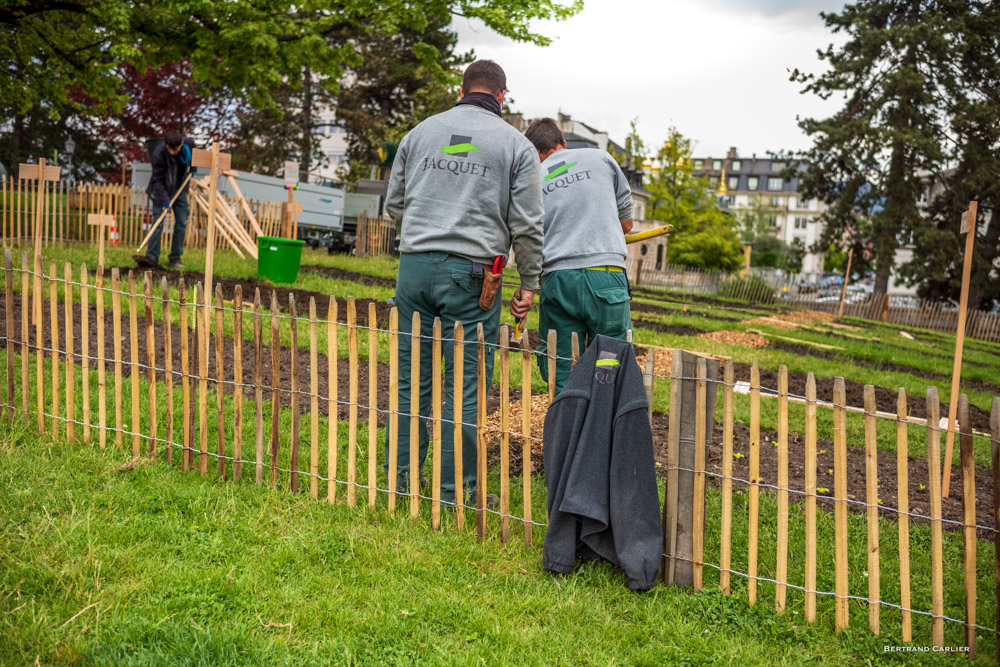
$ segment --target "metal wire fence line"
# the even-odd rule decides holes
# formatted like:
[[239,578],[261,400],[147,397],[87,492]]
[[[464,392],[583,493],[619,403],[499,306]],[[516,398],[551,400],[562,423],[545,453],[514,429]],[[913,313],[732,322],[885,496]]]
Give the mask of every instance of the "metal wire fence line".
[[[583,341],[576,341],[570,358],[511,344],[504,328],[495,346],[478,336],[444,335],[439,321],[430,335],[400,331],[396,309],[389,310],[389,327],[359,324],[354,299],[348,299],[345,320],[316,318],[314,303],[308,318],[297,316],[294,298],[284,315],[272,293],[271,311],[244,308],[239,293],[228,307],[217,288],[213,304],[197,285],[194,300],[167,298],[166,286],[156,295],[149,275],[140,293],[131,275],[128,290],[90,282],[86,274],[67,266],[63,276],[15,268],[8,252],[5,269],[6,391],[2,405],[10,417],[38,418],[39,430],[58,437],[60,424],[71,440],[80,426],[85,443],[114,433],[118,447],[131,437],[133,455],[143,455],[140,441],[149,444],[148,456],[160,459],[155,444],[182,455],[182,467],[207,474],[207,460],[219,461],[219,475],[239,478],[242,465],[254,466],[257,483],[276,485],[285,478],[293,491],[301,478],[316,499],[320,482],[328,484],[327,500],[335,500],[337,486],[345,489],[348,505],[365,504],[356,494],[367,494],[370,508],[381,494],[390,513],[400,499],[415,517],[430,503],[432,528],[442,528],[441,498],[442,428],[453,427],[460,442],[462,426],[476,430],[475,469],[477,496],[460,500],[453,522],[464,531],[464,509],[475,512],[477,535],[487,537],[487,517],[495,518],[501,541],[511,539],[511,520],[523,524],[526,544],[533,544],[532,528],[546,526],[532,517],[532,474],[522,472],[520,497],[511,490],[511,438],[521,441],[521,470],[530,472],[540,439],[531,420],[532,360],[552,367],[558,361],[577,362]],[[710,564],[704,553],[704,523],[699,526],[702,552],[688,554],[674,545],[664,550],[669,562],[690,562],[747,578],[752,603],[757,581],[771,581],[779,588],[869,603],[869,609],[887,606],[940,621],[959,622],[944,613],[942,526],[955,527],[963,540],[967,639],[975,649],[975,631],[993,632],[975,621],[974,597],[976,532],[998,539],[997,527],[976,520],[973,441],[1000,447],[1000,400],[994,402],[991,435],[972,433],[967,400],[959,416],[964,513],[961,520],[944,515],[933,482],[940,474],[940,433],[937,392],[929,390],[924,423],[907,416],[905,400],[895,415],[878,411],[866,386],[864,406],[848,406],[839,377],[831,401],[817,399],[811,373],[804,397],[788,391],[787,369],[780,369],[777,388],[762,387],[756,363],[752,366],[748,400],[750,408],[749,476],[733,473],[733,407],[736,388],[732,363],[723,359],[724,378],[682,371],[677,350],[670,373],[654,372],[658,349],[649,347],[643,374],[648,398],[653,397],[657,381],[669,381],[670,402],[667,459],[660,472],[666,479],[665,515],[678,510],[677,475],[691,475],[701,480],[701,518],[704,522],[704,479],[717,481],[723,525],[718,565]],[[868,514],[869,547],[878,545],[878,514],[893,514],[899,527],[901,568],[903,534],[909,542],[909,519],[927,522],[932,533],[932,611],[915,609],[909,602],[909,575],[900,571],[899,605],[881,599],[878,580],[867,596],[851,594],[847,579],[847,507]],[[873,466],[866,469],[864,499],[847,497],[846,416],[850,411],[864,418],[865,454],[874,466],[876,424],[892,424],[898,435],[897,459],[908,465],[905,428],[917,425],[927,437],[930,511],[910,511],[905,483],[897,481],[898,505],[880,502]],[[815,517],[817,502],[835,505],[837,591],[821,591],[809,579],[808,551],[816,548],[815,518],[806,528],[807,578],[804,586],[789,582],[787,574],[788,495],[802,499],[806,515]],[[681,438],[674,425],[677,390],[695,384],[700,395],[723,390],[722,471],[708,469],[703,453],[712,433],[702,433],[691,446],[703,456],[691,465],[677,459]],[[747,518],[748,544],[759,550],[760,490],[778,498],[779,573],[772,580],[759,576],[755,556],[745,574],[732,566],[732,521]],[[456,380],[455,397],[442,395],[442,353],[445,343],[476,359],[475,366],[455,375],[486,389],[485,355],[498,355],[500,427],[486,422],[485,390],[479,391],[472,421]],[[384,452],[378,429],[380,420],[395,432],[400,419],[427,423],[432,445],[428,458],[432,481],[421,484],[420,471],[410,465],[408,483],[394,474],[405,457],[391,437]],[[398,402],[401,336],[418,339],[432,348],[432,365],[411,358],[413,381],[430,372],[435,391],[429,412],[416,400],[405,406]],[[778,399],[778,483],[764,483],[760,474],[760,396]],[[834,412],[834,493],[816,487],[816,410],[820,405]],[[788,483],[789,401],[805,404],[806,477],[802,489]],[[510,399],[512,368],[520,359],[520,429]],[[732,513],[732,482],[746,490],[749,515]],[[113,420],[104,412],[111,402],[108,364],[114,364]],[[379,353],[388,351],[388,387],[380,373]],[[99,396],[89,385],[94,364],[101,368]],[[499,491],[499,507],[486,506],[487,486]],[[837,607],[836,628],[846,628],[846,610]],[[360,366],[368,365],[368,387],[361,386]],[[935,625],[932,642],[943,642],[943,629]],[[870,628],[880,633],[878,614],[871,614]],[[173,392],[178,379],[184,387],[180,402]],[[328,380],[326,394],[316,387],[320,376]],[[16,352],[21,353],[19,382],[14,368]],[[455,418],[444,417],[444,405],[454,406]],[[460,489],[462,464],[456,461],[456,484]],[[112,301],[110,324],[105,321],[107,299]],[[34,383],[29,372],[29,358],[35,359]],[[92,420],[95,398],[102,418]],[[243,456],[244,441],[256,457]],[[14,314],[20,317],[20,336],[14,326]],[[323,326],[325,345],[320,345],[319,326]],[[713,419],[703,406],[700,418]],[[180,364],[174,353],[180,338]],[[338,374],[347,365],[346,383]],[[20,303],[13,297],[19,281]],[[904,620],[903,640],[910,641]]]

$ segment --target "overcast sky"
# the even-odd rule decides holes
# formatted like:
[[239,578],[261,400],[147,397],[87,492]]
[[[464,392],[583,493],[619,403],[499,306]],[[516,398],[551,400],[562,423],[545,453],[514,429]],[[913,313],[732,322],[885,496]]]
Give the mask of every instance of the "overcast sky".
[[536,30],[555,39],[548,48],[519,44],[490,32],[481,25],[463,18],[455,21],[461,51],[475,49],[477,57],[494,59],[504,67],[515,109],[530,118],[555,115],[559,110],[600,130],[607,130],[615,141],[623,143],[631,119],[638,117],[640,134],[647,143],[658,148],[672,125],[694,141],[696,156],[723,156],[730,146],[737,146],[741,156],[808,147],[810,141],[797,127],[796,117],[826,116],[839,106],[837,98],[827,102],[799,93],[800,86],[788,80],[792,69],[816,72],[824,68],[815,53],[835,39],[820,19],[818,12],[839,10],[845,3],[830,0],[587,0],[583,12],[565,22],[536,24]]

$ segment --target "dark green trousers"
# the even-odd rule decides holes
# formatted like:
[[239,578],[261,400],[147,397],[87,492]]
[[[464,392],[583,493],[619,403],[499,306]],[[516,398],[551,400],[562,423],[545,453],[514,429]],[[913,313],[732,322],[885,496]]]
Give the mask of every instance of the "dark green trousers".
[[[409,336],[414,312],[420,312],[420,343],[419,420],[417,425],[419,438],[419,465],[422,470],[426,458],[429,440],[429,419],[432,414],[432,330],[434,318],[441,317],[443,338],[453,339],[455,321],[462,321],[465,336],[462,417],[462,469],[466,498],[475,498],[478,378],[477,324],[484,326],[486,381],[487,394],[492,380],[494,355],[500,320],[501,294],[490,311],[483,311],[478,304],[482,283],[481,278],[473,277],[473,262],[445,253],[402,253],[399,265],[395,299],[399,320],[399,409],[397,443],[397,477],[399,490],[407,490],[409,477],[411,362],[413,339]],[[444,367],[441,480],[443,501],[452,502],[455,496],[454,437],[455,404],[454,399],[454,343],[447,339],[442,345]],[[388,472],[388,443],[394,436],[387,426],[386,467]]]
[[[625,340],[631,326],[627,277],[624,273],[586,269],[558,270],[544,275],[541,280],[539,332],[542,342],[538,349],[541,354],[547,354],[547,340],[549,329],[556,329],[557,336],[556,392],[561,391],[571,371],[571,337],[573,332],[577,333],[582,353],[584,346],[598,334]],[[537,355],[542,377],[548,382],[547,359]]]

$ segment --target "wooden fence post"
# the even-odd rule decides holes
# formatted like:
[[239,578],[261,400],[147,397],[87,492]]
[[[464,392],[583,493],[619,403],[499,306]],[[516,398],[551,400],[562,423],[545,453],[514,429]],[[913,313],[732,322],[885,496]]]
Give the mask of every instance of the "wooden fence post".
[[130,270],[128,275],[129,293],[130,358],[131,404],[132,452],[133,457],[140,457],[140,374],[138,356],[138,312],[135,277],[134,272]]
[[172,462],[174,445],[174,423],[175,419],[173,393],[174,380],[173,375],[173,368],[172,321],[169,304],[169,291],[167,277],[163,276],[161,280],[161,303],[163,314],[163,346],[166,416],[166,434],[165,459],[168,464]]
[[[486,498],[487,492],[485,427],[486,409],[486,392],[487,382],[485,366],[485,344],[483,323],[477,324],[477,441],[476,482],[477,496],[476,500],[477,514],[477,536],[481,539],[485,539],[486,527]],[[550,381],[554,382],[554,371],[550,376]],[[554,354],[554,348],[550,348],[550,353]]]
[[263,420],[263,340],[260,290],[257,286],[254,291],[253,312],[254,347],[254,378],[255,426],[255,483],[260,487],[263,483],[264,431]]
[[[994,557],[994,563],[995,627],[1000,629],[1000,493],[995,491],[1000,488],[1000,397],[995,397],[992,402],[990,423],[991,437],[991,464],[993,496]],[[1000,631],[995,636],[995,647],[996,655],[1000,655]]]
[[106,406],[106,362],[105,339],[104,276],[104,266],[97,267],[96,282],[97,352],[98,392],[98,423],[99,431],[98,436],[99,448],[103,450],[106,446],[107,433]]
[[214,288],[215,316],[215,383],[217,418],[216,430],[217,434],[217,444],[218,472],[220,480],[224,481],[226,477],[225,444],[224,386],[225,380],[225,366],[224,351],[225,347],[223,297],[221,283],[216,283]]
[[500,445],[500,538],[502,543],[506,543],[509,539],[510,528],[509,505],[510,496],[509,481],[509,421],[510,403],[509,370],[509,328],[505,326],[500,329],[499,343],[500,349],[500,400],[501,422]]
[[370,509],[375,510],[377,487],[377,459],[378,439],[377,435],[378,419],[377,407],[378,375],[377,321],[375,304],[373,300],[369,303],[368,316],[368,349],[369,363],[368,367],[369,381],[368,401],[369,403],[368,420],[368,504]]
[[783,613],[785,609],[787,589],[788,523],[789,519],[788,500],[788,486],[788,371],[786,365],[781,365],[779,369],[778,386],[778,448],[777,457],[778,461],[777,482],[777,537],[775,605],[777,613]]
[[[676,534],[678,491],[677,486],[678,472],[677,467],[680,431],[680,377],[684,375],[679,350],[674,349],[672,359],[670,394],[667,465],[667,475],[662,524],[662,530],[664,537],[663,559],[661,569],[665,583],[672,583],[674,579],[674,570],[676,550]],[[550,381],[555,376],[550,369]]]
[[234,289],[233,340],[233,375],[234,383],[233,392],[234,414],[234,436],[233,477],[234,481],[240,481],[242,474],[243,436],[243,307],[242,286],[237,284]]
[[442,425],[441,421],[442,413],[442,340],[442,323],[440,317],[435,317],[432,326],[432,407],[431,439],[432,443],[431,516],[431,524],[432,530],[439,530],[441,525],[440,512],[441,501],[442,447]]
[[27,423],[30,417],[29,408],[30,402],[29,363],[29,304],[32,298],[30,291],[30,286],[32,282],[28,268],[27,252],[22,252],[21,272],[22,270],[21,309],[21,398],[23,418]]
[[557,352],[557,334],[555,328],[550,328],[547,334],[547,351],[548,355],[547,362],[548,388],[550,404],[555,399]]
[[720,588],[726,596],[730,595],[732,535],[732,479],[733,457],[734,401],[735,372],[733,358],[726,360],[724,372],[724,417],[721,485],[722,493],[722,503],[720,537]]
[[155,332],[153,318],[152,289],[152,274],[148,270],[144,275],[144,299],[145,313],[148,385],[149,439],[149,459],[156,459],[157,418],[156,409],[156,375],[155,352]]
[[869,628],[874,635],[880,635],[880,563],[878,525],[878,503],[877,430],[876,417],[877,407],[874,385],[864,385],[864,424],[865,428],[866,492],[868,575]]
[[319,465],[319,413],[318,390],[318,345],[317,316],[315,298],[310,296],[309,303],[309,326],[310,400],[310,497],[314,500],[318,499]]
[[928,488],[930,503],[932,581],[932,609],[933,617],[932,625],[933,645],[939,647],[944,645],[943,604],[943,562],[941,472],[940,429],[940,403],[936,387],[928,387],[926,412],[927,424]]
[[90,374],[89,369],[90,343],[92,333],[89,321],[89,284],[87,266],[83,264],[80,271],[81,295],[80,303],[81,321],[80,337],[81,341],[81,355],[82,377],[81,385],[82,397],[83,438],[85,443],[91,443],[91,417],[89,383]]
[[408,454],[409,468],[408,492],[410,500],[410,513],[413,518],[419,515],[419,485],[420,481],[419,458],[419,442],[418,435],[420,406],[419,402],[421,341],[420,337],[421,327],[420,312],[414,311],[411,322],[410,334],[411,338],[410,351],[411,368],[409,385],[410,395],[409,450]]
[[189,342],[189,320],[187,306],[186,284],[182,276],[179,283],[179,315],[181,358],[182,416],[182,470],[186,472],[190,469],[191,459],[191,423],[190,416],[191,406],[190,383]]
[[962,469],[963,492],[962,496],[963,512],[964,554],[963,554],[965,601],[965,644],[968,649],[968,657],[970,661],[975,659],[976,651],[976,546],[976,504],[974,446],[969,402],[966,394],[961,394],[958,407],[958,415],[961,431],[959,443]]
[[454,377],[453,386],[454,390],[453,405],[453,443],[456,529],[461,532],[464,528],[465,499],[463,450],[464,396],[464,327],[460,321],[456,321],[454,328],[453,369]]
[[73,289],[72,282],[73,278],[72,265],[68,262],[64,262],[64,314],[66,363],[65,368],[65,403],[67,438],[71,443],[75,438],[76,415],[75,396],[75,374]]
[[[352,508],[356,506],[357,485],[356,478],[357,440],[359,383],[358,335],[355,300],[350,295],[347,299],[347,313],[349,368],[349,427],[348,442],[347,499],[348,505]],[[415,394],[419,397],[419,388]],[[415,493],[412,487],[410,493]]]
[[902,641],[907,642],[912,641],[912,624],[910,590],[909,518],[908,467],[907,402],[905,388],[899,388],[897,403],[897,508],[900,584],[901,627]]
[[328,349],[327,353],[328,361],[328,389],[329,393],[328,408],[328,465],[327,500],[329,504],[335,502],[336,496],[337,457],[338,429],[338,335],[337,325],[338,315],[338,304],[334,297],[330,295],[328,307],[328,331],[327,335]]
[[44,360],[45,356],[44,333],[44,326],[42,312],[44,277],[42,260],[40,256],[36,254],[35,260],[34,299],[33,315],[35,319],[36,329],[35,334],[37,402],[37,429],[40,434],[45,433],[44,400],[44,371],[45,367]]
[[271,346],[271,361],[272,375],[271,402],[270,477],[270,487],[275,488],[278,480],[279,434],[279,417],[280,401],[279,397],[280,385],[280,353],[279,312],[276,292],[272,290],[270,302]]
[[750,440],[749,444],[750,460],[750,482],[748,490],[748,512],[749,516],[748,537],[748,602],[751,607],[755,604],[757,593],[758,541],[759,507],[759,460],[760,438],[760,378],[759,367],[755,359],[751,368],[750,393]]
[[58,440],[60,431],[59,424],[60,385],[59,358],[61,350],[59,342],[58,301],[58,275],[55,262],[50,262],[50,269],[49,292],[50,298],[50,321],[51,355],[52,362],[51,371],[52,396],[51,401],[51,425],[50,429],[53,439]]
[[836,632],[847,628],[849,624],[848,575],[848,561],[847,473],[846,464],[847,460],[846,429],[846,391],[843,377],[835,377],[834,384],[833,410],[834,442],[835,552]]
[[[14,346],[12,337],[13,319],[13,281],[12,252],[7,248],[4,252],[5,266],[5,313],[6,359],[8,422],[13,422],[13,417],[15,393],[13,362]],[[6,235],[6,209],[4,209],[4,223],[5,241],[10,238]],[[21,293],[22,300],[28,297],[25,293]]]
[[[705,493],[706,431],[706,420],[710,417],[707,408],[707,388],[706,384],[707,372],[705,357],[698,357],[697,364],[695,425],[693,476],[692,524],[692,547],[691,552],[693,588],[697,592],[702,588],[704,547]],[[651,349],[649,353],[651,358],[653,353]]]
[[[531,384],[531,353],[528,332],[524,331],[521,338],[522,356],[522,376],[521,395],[522,417],[521,429],[522,433],[522,454],[521,458],[522,474],[523,518],[525,546],[530,546],[532,539],[532,524],[531,489],[532,475],[531,424],[532,399]],[[456,443],[461,443],[457,438]]]
[[289,480],[290,484],[290,492],[298,493],[299,461],[300,435],[299,427],[300,423],[299,389],[298,384],[298,355],[297,332],[298,327],[297,310],[293,294],[289,294],[290,350],[290,399],[291,421],[290,466]]
[[387,420],[387,443],[388,447],[387,464],[388,508],[390,514],[394,513],[398,486],[398,466],[399,380],[399,359],[398,310],[394,306],[389,313],[390,348],[389,353],[389,412]]
[[208,317],[203,313],[207,313],[209,298],[205,293],[204,287],[200,282],[196,284],[195,307],[195,321],[197,329],[198,341],[197,351],[199,384],[198,409],[199,433],[199,473],[202,477],[207,474],[207,436],[207,405],[208,351],[207,335]]
[[817,418],[816,383],[814,373],[808,372],[806,384],[804,474],[804,483],[806,495],[805,507],[805,615],[807,622],[814,623],[816,616],[816,586],[817,552],[816,530],[817,512],[817,485],[816,481],[817,467]]

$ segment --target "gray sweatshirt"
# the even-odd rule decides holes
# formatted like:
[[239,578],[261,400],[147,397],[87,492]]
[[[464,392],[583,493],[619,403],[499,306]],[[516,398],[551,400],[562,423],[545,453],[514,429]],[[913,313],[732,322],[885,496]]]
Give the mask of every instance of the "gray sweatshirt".
[[402,253],[447,252],[489,265],[497,255],[507,256],[512,244],[522,285],[527,289],[537,289],[542,257],[543,215],[537,152],[527,139],[495,114],[472,105],[461,105],[426,119],[407,134],[400,143],[391,173],[386,200],[386,212],[395,221]]
[[543,275],[558,270],[584,268],[609,265],[625,268],[626,246],[620,222],[633,218],[631,190],[626,178],[618,164],[607,152],[596,149],[561,149],[548,157],[541,165],[542,188],[545,206]]
[[543,442],[549,525],[546,531],[543,550],[543,566],[552,572],[571,574],[577,560],[604,559],[623,569],[633,591],[652,588],[660,571],[663,542],[652,437],[645,391],[631,343],[598,334],[575,366],[566,385],[549,407],[544,423]]

